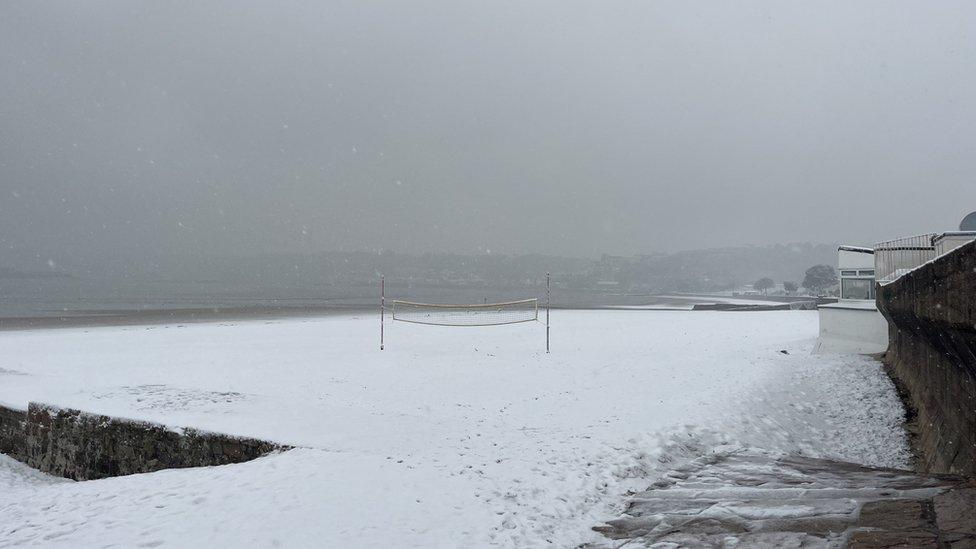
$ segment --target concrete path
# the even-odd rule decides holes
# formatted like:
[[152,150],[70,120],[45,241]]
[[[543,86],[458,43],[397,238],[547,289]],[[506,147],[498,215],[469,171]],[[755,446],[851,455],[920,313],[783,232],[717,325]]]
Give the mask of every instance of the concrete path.
[[607,542],[588,545],[588,549],[629,547],[837,547],[868,548],[923,547],[959,549],[976,547],[976,482],[950,476],[919,475],[910,471],[870,468],[849,463],[809,458],[740,453],[705,457],[673,471],[645,492],[633,494],[625,514],[593,529],[606,535]]

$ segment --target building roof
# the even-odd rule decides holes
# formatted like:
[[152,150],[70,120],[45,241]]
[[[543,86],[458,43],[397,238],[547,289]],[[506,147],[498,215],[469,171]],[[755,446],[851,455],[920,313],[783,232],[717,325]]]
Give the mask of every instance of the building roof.
[[871,248],[845,245],[841,245],[838,247],[838,251],[846,251],[864,253],[873,254],[875,249]]
[[976,238],[976,231],[950,231],[935,235],[932,239],[933,243],[948,237],[963,237]]

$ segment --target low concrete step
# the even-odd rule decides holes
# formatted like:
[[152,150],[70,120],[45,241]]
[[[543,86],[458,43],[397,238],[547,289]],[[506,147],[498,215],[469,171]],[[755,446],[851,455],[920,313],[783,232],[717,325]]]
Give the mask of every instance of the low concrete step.
[[852,547],[860,549],[890,547],[976,547],[976,482],[945,475],[921,475],[910,471],[868,467],[844,462],[793,456],[767,455],[757,451],[705,456],[667,474],[646,491],[633,494],[624,515],[594,528],[608,539],[604,542],[587,545],[588,549],[626,547]]

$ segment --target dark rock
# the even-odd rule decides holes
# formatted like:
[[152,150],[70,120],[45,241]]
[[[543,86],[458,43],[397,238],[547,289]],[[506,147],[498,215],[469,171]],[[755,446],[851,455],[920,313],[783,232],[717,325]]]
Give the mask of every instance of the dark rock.
[[848,544],[848,549],[924,549],[928,548],[939,549],[939,544],[937,535],[931,532],[901,532],[879,531],[859,531],[853,533],[849,539]]
[[933,498],[933,502],[937,525],[940,530],[949,533],[976,536],[976,488],[972,487],[954,489],[938,495]]
[[932,513],[926,511],[922,500],[915,500],[900,499],[896,500],[883,500],[867,502],[862,507],[857,525],[861,527],[889,530],[934,530]]

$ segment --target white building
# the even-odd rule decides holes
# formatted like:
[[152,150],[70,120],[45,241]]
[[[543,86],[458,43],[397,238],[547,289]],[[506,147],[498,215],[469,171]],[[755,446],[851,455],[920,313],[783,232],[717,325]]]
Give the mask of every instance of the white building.
[[933,246],[936,257],[943,255],[975,239],[976,239],[976,232],[972,231],[956,231],[954,232],[947,232],[935,235],[932,239]]
[[886,352],[888,341],[888,322],[877,309],[875,301],[876,281],[882,284],[892,281],[903,274],[976,238],[976,231],[968,230],[965,219],[959,231],[918,235],[878,243],[872,248],[849,246],[840,246],[838,250],[838,265],[840,285],[840,298],[837,303],[818,306],[820,321],[820,333],[815,352],[832,352],[870,354]]
[[877,309],[875,302],[875,258],[873,249],[853,246],[840,246],[838,250],[838,265],[840,285],[840,298],[837,303],[827,304],[818,306],[820,322],[820,331],[815,353],[828,352],[868,354],[885,352],[888,344],[888,322]]
[[874,249],[843,245],[838,248],[838,259],[840,300],[868,300],[873,301],[875,297],[875,264]]

